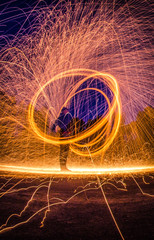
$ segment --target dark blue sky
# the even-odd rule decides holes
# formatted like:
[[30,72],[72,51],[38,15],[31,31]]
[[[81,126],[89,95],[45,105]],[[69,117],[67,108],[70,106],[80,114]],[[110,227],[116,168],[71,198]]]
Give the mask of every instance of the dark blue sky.
[[[13,39],[13,35],[15,35],[21,28],[23,33],[23,31],[28,31],[29,26],[31,25],[34,19],[34,14],[32,13],[32,9],[36,8],[37,10],[37,6],[42,7],[40,8],[47,7],[52,7],[56,5],[59,1],[57,0],[46,0],[42,1],[32,0],[0,0],[0,48],[4,47],[6,44],[6,42],[3,36],[7,36],[7,40],[9,39]],[[125,1],[123,0],[117,0],[115,5],[117,9],[118,8],[122,5],[123,5]],[[97,0],[96,3],[98,3],[96,6],[96,10],[99,6],[99,2],[102,2]],[[84,4],[92,1],[84,0],[83,3]],[[114,0],[109,0],[104,2],[106,2],[106,4],[113,1]],[[64,2],[68,2],[66,1],[61,1],[61,4],[58,6],[60,7]],[[73,3],[76,1],[72,0],[70,1]],[[26,20],[26,19],[28,15],[28,20]]]
[[88,79],[87,81],[82,84],[76,92],[83,90],[74,96],[71,102],[70,110],[72,115],[75,117],[77,117],[81,118],[86,122],[90,119],[92,120],[103,115],[104,112],[108,109],[108,105],[106,100],[104,96],[99,92],[96,90],[89,89],[92,88],[103,90],[101,91],[104,92],[109,100],[112,101],[113,94],[112,93],[110,89],[102,82],[98,79]]

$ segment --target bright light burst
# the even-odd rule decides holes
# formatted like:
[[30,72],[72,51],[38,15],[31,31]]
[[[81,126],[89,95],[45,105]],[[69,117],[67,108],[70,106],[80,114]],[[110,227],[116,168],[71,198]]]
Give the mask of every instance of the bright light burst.
[[42,175],[53,176],[51,175],[57,176],[55,175],[61,176],[59,175],[73,176],[71,175],[87,176],[101,174],[99,175],[110,174],[116,174],[135,173],[139,173],[154,172],[154,166],[128,167],[110,168],[75,168],[71,170],[73,171],[67,172],[59,172],[58,169],[48,168],[47,168],[27,167],[7,165],[0,165],[0,170],[2,173],[6,173],[10,174],[12,173],[19,174],[19,176],[24,173],[25,174],[37,174],[41,176]]
[[[119,97],[119,92],[116,80],[114,77],[108,74],[98,72],[90,70],[82,69],[76,69],[78,70],[73,70],[62,73],[60,75],[56,76],[48,82],[42,87],[39,90],[35,95],[32,100],[29,109],[29,121],[32,128],[37,135],[45,142],[53,144],[71,144],[71,150],[76,153],[82,156],[89,156],[89,151],[86,150],[89,149],[92,155],[97,154],[103,150],[109,147],[116,135],[118,131],[120,123],[121,115],[121,109]],[[51,137],[40,130],[36,123],[35,124],[34,115],[35,107],[40,96],[42,92],[44,93],[46,87],[52,82],[54,85],[54,81],[61,79],[65,79],[73,76],[84,76],[84,78],[73,85],[72,91],[67,92],[68,96],[65,102],[62,107],[67,106],[68,102],[76,95],[81,92],[91,90],[97,91],[103,95],[107,102],[108,106],[108,110],[105,115],[98,120],[93,126],[78,134],[60,139],[59,137]],[[109,87],[114,94],[114,97],[111,104],[106,94],[102,90],[95,88],[86,87],[86,88],[78,91],[79,87],[86,81],[91,78],[98,78]],[[79,142],[85,139],[95,134],[95,137],[94,137],[86,143],[82,144],[83,143]],[[74,108],[80,108],[79,104]],[[86,151],[86,152],[83,151],[83,147]],[[82,150],[78,149],[82,147]],[[102,138],[104,140],[102,143]]]
[[[68,163],[70,167],[91,164],[90,158],[80,157],[72,153],[74,152],[83,156],[89,156],[89,149],[92,154],[98,154],[93,161],[97,164],[105,163],[113,165],[117,164],[132,165],[140,159],[139,164],[151,164],[151,156],[152,128],[153,109],[147,106],[152,104],[152,53],[150,27],[150,5],[144,1],[129,1],[125,3],[113,1],[102,1],[98,4],[92,3],[81,3],[77,1],[73,4],[60,2],[52,6],[48,7],[41,2],[32,9],[27,9],[26,20],[12,41],[7,42],[7,37],[3,36],[7,43],[1,50],[1,100],[2,104],[1,111],[1,128],[2,162],[28,166],[55,166],[59,165],[58,154],[59,148],[50,144],[70,142],[73,152],[70,152]],[[63,141],[50,133],[50,126],[58,116],[61,108],[66,105],[73,109],[73,117],[82,117],[86,124],[89,119],[92,124],[82,133]],[[33,135],[32,128],[39,137]],[[119,128],[121,115],[122,120]],[[119,100],[121,98],[121,108]],[[80,108],[83,112],[81,116]]]
[[[41,1],[32,9],[27,9],[25,13],[26,19],[11,41],[7,35],[0,37],[7,43],[1,48],[0,67],[1,76],[0,83],[0,96],[1,106],[0,110],[1,138],[1,170],[7,171],[10,166],[25,173],[31,169],[32,173],[38,169],[50,169],[50,173],[59,166],[59,144],[71,143],[71,148],[68,163],[71,169],[84,169],[84,173],[93,168],[90,174],[98,174],[108,170],[112,173],[118,171],[153,171],[153,161],[152,157],[153,145],[153,133],[152,82],[153,78],[152,67],[152,25],[150,21],[151,9],[151,4],[144,0],[136,1],[101,1],[97,3],[83,3],[76,0],[74,4],[61,2],[48,7]],[[84,131],[62,140],[58,135],[53,135],[50,131],[50,126],[54,122],[63,106],[69,107],[73,113],[73,117],[81,117],[80,109],[84,110],[82,116],[87,126]],[[51,205],[48,198],[46,207],[40,210],[28,219],[11,227],[7,227],[12,215],[7,220],[1,228],[1,232],[13,228],[29,221],[40,211],[45,212],[42,222],[43,226],[47,213],[52,205],[66,203],[60,199]],[[16,215],[20,217],[30,204],[41,185],[39,185],[35,190],[31,198],[21,213]],[[97,175],[97,189],[101,189],[111,214],[112,213],[105,196],[100,179]],[[113,215],[111,215],[122,238],[122,234]],[[48,197],[52,180],[47,183]],[[7,23],[8,19],[3,19],[2,24]],[[1,191],[1,197],[8,194]],[[99,172],[94,170],[101,165]],[[75,196],[74,194],[67,202]],[[91,124],[87,125],[90,119]],[[12,189],[8,189],[10,194]]]

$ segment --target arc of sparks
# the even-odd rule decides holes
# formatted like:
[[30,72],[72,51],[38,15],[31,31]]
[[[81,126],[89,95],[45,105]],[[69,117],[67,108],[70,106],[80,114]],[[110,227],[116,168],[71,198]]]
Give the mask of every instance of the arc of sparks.
[[[28,113],[28,119],[31,127],[33,131],[39,138],[45,142],[50,143],[55,145],[60,144],[71,144],[71,148],[73,152],[82,156],[89,156],[87,149],[87,147],[93,147],[90,149],[93,156],[107,149],[113,141],[118,131],[120,125],[121,115],[121,107],[119,91],[118,85],[116,80],[111,74],[99,72],[94,70],[86,69],[73,69],[61,73],[57,75],[51,79],[38,90],[33,97],[29,106]],[[108,105],[108,109],[102,117],[93,125],[82,132],[78,134],[71,136],[63,138],[48,135],[39,128],[36,123],[34,117],[35,108],[38,100],[41,93],[43,93],[46,87],[51,83],[57,80],[70,77],[75,77],[78,76],[82,76],[83,79],[77,82],[74,86],[72,91],[70,92],[68,97],[62,107],[66,106],[70,100],[77,94],[82,91],[91,90],[98,91],[106,100]],[[86,88],[78,91],[79,87],[90,78],[94,78],[98,79],[103,83],[111,90],[114,96],[112,102],[108,97],[103,91],[97,88]],[[96,137],[89,141],[86,145],[81,143],[80,141],[84,140],[96,133],[98,133]],[[104,139],[104,141],[101,140]]]

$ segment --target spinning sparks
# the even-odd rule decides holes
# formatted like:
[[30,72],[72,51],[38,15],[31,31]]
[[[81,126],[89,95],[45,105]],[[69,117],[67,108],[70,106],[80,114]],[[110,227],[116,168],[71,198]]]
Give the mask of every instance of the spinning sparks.
[[[0,105],[0,173],[2,183],[0,189],[0,200],[12,193],[17,194],[23,191],[30,192],[28,201],[23,208],[6,218],[0,228],[0,233],[10,230],[30,221],[40,213],[44,213],[41,222],[42,228],[45,224],[48,214],[53,206],[68,204],[77,196],[90,190],[94,191],[99,190],[111,215],[120,236],[124,239],[122,232],[107,199],[104,186],[109,185],[118,190],[126,192],[128,188],[124,180],[127,173],[142,194],[152,198],[152,194],[143,191],[141,185],[146,183],[144,174],[150,179],[148,184],[152,182],[154,169],[153,156],[153,119],[154,113],[152,99],[153,95],[152,88],[153,75],[152,68],[152,44],[151,3],[145,0],[135,1],[103,0],[89,3],[77,1],[60,1],[49,6],[43,1],[37,1],[36,6],[25,9],[25,14],[18,9],[15,15],[6,17],[7,14],[13,14],[15,8],[11,8],[12,1],[10,1],[10,9],[4,8],[0,15],[4,18],[0,22],[2,26],[9,24],[10,19],[16,22],[20,16],[24,18],[13,37],[4,32],[0,39]],[[76,182],[84,179],[88,180],[85,184],[74,188],[72,193],[64,199],[59,196],[50,196],[52,186],[60,183],[60,177],[65,181],[74,177]],[[58,131],[55,133],[51,131],[56,120],[65,106],[68,110],[74,125],[67,136],[62,137]],[[59,146],[69,145],[70,149],[67,161],[70,172],[59,171]],[[32,214],[28,211],[40,191],[44,197],[44,206],[39,208]],[[141,179],[139,183],[136,179],[137,174]],[[38,178],[40,182],[35,182],[34,178]],[[65,190],[65,184],[61,187]],[[116,179],[117,175],[120,180]]]
[[[91,155],[97,154],[101,151],[107,149],[112,142],[116,135],[118,131],[120,123],[121,113],[119,94],[117,83],[114,77],[108,74],[100,73],[95,71],[82,69],[73,70],[62,73],[52,79],[43,86],[36,94],[33,98],[29,110],[29,118],[30,124],[35,133],[45,142],[53,144],[67,144],[72,143],[71,147],[72,151],[83,156],[89,156],[89,152],[87,150],[85,153],[81,150],[76,148],[78,147],[82,148],[87,149],[87,146],[91,151]],[[80,92],[83,91],[94,90],[99,92],[103,95],[107,102],[108,106],[108,110],[104,116],[100,118],[98,122],[97,122],[90,128],[81,133],[81,134],[60,139],[55,137],[48,136],[38,128],[35,122],[34,117],[34,113],[35,107],[37,103],[38,98],[40,98],[40,95],[49,84],[59,79],[65,79],[74,76],[84,76],[84,78],[75,84],[70,92],[67,93],[68,97],[62,107],[67,105],[70,100],[71,99]],[[111,104],[108,98],[103,91],[95,88],[88,88],[78,91],[77,91],[82,84],[90,78],[98,78],[109,87],[114,94]],[[96,136],[90,141],[86,144],[82,144],[79,142],[93,135],[96,134]],[[105,139],[104,142],[100,140]],[[80,109],[79,105],[76,106]],[[99,142],[103,142],[100,145]]]
[[[153,140],[152,136],[153,128],[152,120],[153,116],[152,99],[152,75],[151,35],[148,35],[149,23],[143,11],[149,11],[149,5],[136,4],[136,12],[131,11],[132,3],[123,5],[110,1],[109,3],[103,2],[98,5],[77,3],[73,4],[61,3],[50,7],[44,6],[43,8],[36,5],[34,10],[29,11],[27,18],[33,22],[25,32],[16,34],[13,40],[2,48],[0,65],[1,73],[0,83],[1,87],[0,97],[1,105],[1,116],[0,120],[1,126],[1,163],[37,167],[58,167],[59,144],[69,143],[71,150],[68,157],[68,164],[70,168],[77,167],[91,167],[91,160],[88,153],[95,157],[94,162],[98,167],[102,164],[118,167],[122,165],[132,165],[139,161],[138,165],[152,165],[152,144]],[[73,118],[85,121],[84,129],[80,132],[77,128],[75,132],[65,139],[51,133],[51,127],[57,118],[63,106],[69,108]],[[24,29],[24,24],[20,30]]]

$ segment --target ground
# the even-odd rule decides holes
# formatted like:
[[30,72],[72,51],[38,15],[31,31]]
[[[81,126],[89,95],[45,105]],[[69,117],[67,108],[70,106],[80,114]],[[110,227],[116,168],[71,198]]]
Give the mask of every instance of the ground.
[[[50,189],[50,203],[56,202],[60,204],[51,207],[44,222],[44,226],[40,228],[41,222],[44,216],[44,212],[42,212],[37,215],[28,222],[10,231],[0,234],[0,239],[5,240],[14,240],[18,239],[25,240],[49,240],[47,239],[57,240],[118,240],[122,239],[115,225],[100,188],[98,190],[97,179],[93,177],[75,178],[57,177],[59,178],[52,178],[52,181]],[[108,176],[99,177],[103,184],[103,188],[109,204],[119,227],[125,240],[150,240],[154,239],[153,217],[154,215],[154,199],[152,195],[154,195],[154,178],[152,173],[147,173],[143,175],[136,175],[116,176],[112,177]],[[0,224],[2,225],[10,214],[15,213],[19,213],[24,207],[34,191],[35,190],[30,188],[26,190],[25,187],[34,186],[44,183],[44,185],[49,182],[49,178],[45,179],[34,179],[28,178],[15,187],[16,189],[23,188],[25,190],[21,191],[7,194],[0,198]],[[21,218],[17,217],[13,217],[10,221],[10,225],[25,220],[39,209],[47,204],[47,187],[42,187],[36,194],[33,201],[30,206]],[[88,190],[76,195],[68,202],[64,204],[60,203],[59,198],[67,201],[72,195],[81,192],[85,185]],[[17,183],[17,179],[12,178],[10,182],[10,187]],[[6,183],[6,178],[1,177],[1,183]],[[136,183],[137,182],[145,194],[142,193]],[[52,198],[57,198],[57,200],[52,200]]]

